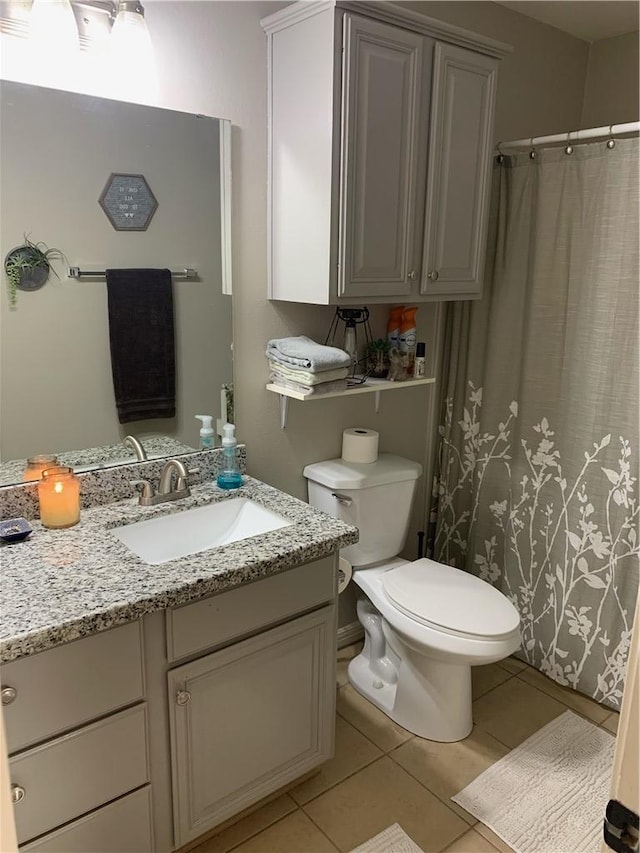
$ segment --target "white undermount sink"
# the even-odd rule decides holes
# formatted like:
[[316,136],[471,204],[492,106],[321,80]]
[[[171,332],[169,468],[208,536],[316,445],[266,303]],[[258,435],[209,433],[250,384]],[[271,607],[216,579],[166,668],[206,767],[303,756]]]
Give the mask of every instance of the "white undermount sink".
[[293,523],[247,498],[238,497],[118,527],[111,531],[114,535],[145,562],[154,565],[194,554],[284,527]]

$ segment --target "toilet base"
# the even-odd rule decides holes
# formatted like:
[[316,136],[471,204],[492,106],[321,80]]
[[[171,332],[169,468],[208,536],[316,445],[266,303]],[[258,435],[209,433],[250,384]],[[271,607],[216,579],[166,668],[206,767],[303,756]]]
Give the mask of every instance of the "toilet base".
[[452,742],[461,740],[468,736],[473,726],[472,713],[471,666],[431,659],[407,646],[365,597],[358,600],[358,616],[365,630],[365,643],[362,653],[351,661],[348,668],[349,679],[354,688],[400,726],[423,738],[440,742]]

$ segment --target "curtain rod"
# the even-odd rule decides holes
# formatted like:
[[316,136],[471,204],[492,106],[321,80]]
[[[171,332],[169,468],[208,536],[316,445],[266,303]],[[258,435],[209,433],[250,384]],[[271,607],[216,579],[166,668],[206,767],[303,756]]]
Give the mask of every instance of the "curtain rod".
[[625,123],[567,132],[558,134],[521,139],[497,143],[496,148],[499,153],[516,148],[531,148],[541,145],[575,142],[590,139],[607,138],[624,134],[640,132],[640,121]]

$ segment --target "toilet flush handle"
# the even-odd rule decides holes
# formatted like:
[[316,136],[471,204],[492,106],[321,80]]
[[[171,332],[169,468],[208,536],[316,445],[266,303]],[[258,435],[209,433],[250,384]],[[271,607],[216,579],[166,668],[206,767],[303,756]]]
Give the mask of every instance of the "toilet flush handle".
[[331,493],[334,498],[341,504],[345,506],[350,506],[354,500],[352,498],[346,495],[338,493]]

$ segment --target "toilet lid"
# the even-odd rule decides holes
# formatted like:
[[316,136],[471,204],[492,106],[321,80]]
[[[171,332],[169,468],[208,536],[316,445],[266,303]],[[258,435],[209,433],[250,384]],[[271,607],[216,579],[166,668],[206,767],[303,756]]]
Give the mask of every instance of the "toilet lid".
[[519,627],[519,614],[510,601],[490,584],[464,571],[424,558],[386,571],[381,578],[387,595],[398,609],[420,622],[438,627],[446,631],[485,638],[505,636]]

